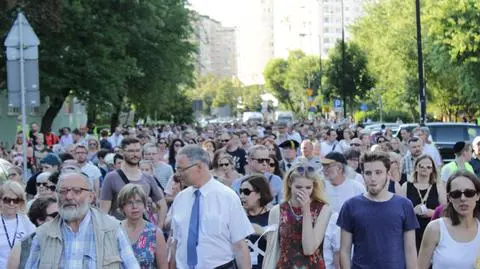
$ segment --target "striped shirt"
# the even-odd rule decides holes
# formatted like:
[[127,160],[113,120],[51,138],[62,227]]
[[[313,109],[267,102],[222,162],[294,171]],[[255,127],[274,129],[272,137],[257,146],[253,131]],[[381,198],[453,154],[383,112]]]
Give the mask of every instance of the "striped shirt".
[[[59,268],[62,269],[79,269],[96,268],[96,255],[95,232],[91,218],[90,209],[80,224],[78,232],[74,232],[65,222],[62,222],[61,227],[61,231],[64,244],[63,245],[63,250]],[[122,261],[121,268],[126,269],[139,269],[139,265],[135,257],[131,246],[122,229],[118,229],[117,237],[120,257]],[[38,268],[40,260],[40,246],[36,235],[32,242],[30,255],[26,264],[25,268],[29,268],[34,269]]]

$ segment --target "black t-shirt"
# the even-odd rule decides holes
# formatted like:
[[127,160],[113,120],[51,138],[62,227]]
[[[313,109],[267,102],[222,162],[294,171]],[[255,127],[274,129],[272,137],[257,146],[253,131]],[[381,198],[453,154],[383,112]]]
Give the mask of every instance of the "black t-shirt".
[[235,151],[231,152],[227,150],[226,150],[233,158],[235,163],[235,167],[237,172],[243,174],[245,174],[246,156],[246,151],[238,147]]
[[[265,213],[254,216],[248,216],[249,219],[252,224],[254,223],[264,227],[268,225],[268,221],[269,211],[266,211]],[[266,236],[264,235],[260,240],[258,243],[258,247],[263,251],[265,252],[266,248],[267,241],[266,240]],[[252,266],[252,269],[261,269],[262,267],[263,260],[263,256],[259,255],[257,257],[257,264]],[[258,240],[260,236],[256,234],[251,235],[246,238],[253,244]],[[249,247],[250,253],[253,250]]]

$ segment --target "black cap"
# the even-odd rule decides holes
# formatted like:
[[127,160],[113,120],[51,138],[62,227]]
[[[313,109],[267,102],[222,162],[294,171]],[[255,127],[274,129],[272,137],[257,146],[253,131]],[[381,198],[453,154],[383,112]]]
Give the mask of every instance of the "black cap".
[[461,152],[465,149],[466,143],[463,141],[458,141],[460,142],[456,142],[453,148],[453,152],[456,154],[460,153]]
[[331,164],[335,162],[338,162],[346,165],[347,163],[347,162],[343,154],[338,152],[333,151],[329,153],[321,160],[322,165],[323,164]]
[[289,149],[297,149],[299,148],[299,144],[296,140],[290,139],[292,140],[287,140],[283,142],[279,145],[280,148]]

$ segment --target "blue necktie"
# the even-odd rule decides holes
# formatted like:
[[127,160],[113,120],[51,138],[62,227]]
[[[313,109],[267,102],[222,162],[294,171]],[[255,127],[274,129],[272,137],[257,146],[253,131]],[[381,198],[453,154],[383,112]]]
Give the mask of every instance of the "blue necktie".
[[200,202],[200,192],[201,191],[197,190],[193,193],[195,194],[195,199],[192,208],[190,219],[189,229],[187,243],[187,263],[190,269],[194,269],[198,262],[198,261],[196,248],[198,244],[199,232],[199,226],[200,218],[199,220]]

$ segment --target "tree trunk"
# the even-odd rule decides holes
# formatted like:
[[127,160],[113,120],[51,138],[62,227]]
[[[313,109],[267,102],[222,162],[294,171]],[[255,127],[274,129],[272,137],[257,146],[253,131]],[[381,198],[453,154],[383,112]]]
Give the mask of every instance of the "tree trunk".
[[121,110],[121,105],[116,105],[118,106],[114,106],[114,111],[111,115],[110,124],[111,129],[111,133],[112,133],[116,130],[115,129],[119,124],[119,118]]
[[92,126],[96,121],[97,112],[97,108],[96,105],[88,105],[87,108],[87,126]]
[[61,109],[66,98],[68,95],[69,91],[68,89],[63,91],[63,95],[52,98],[50,102],[50,105],[43,116],[41,122],[41,132],[44,133],[50,130],[51,130],[52,125],[54,120],[58,113]]

